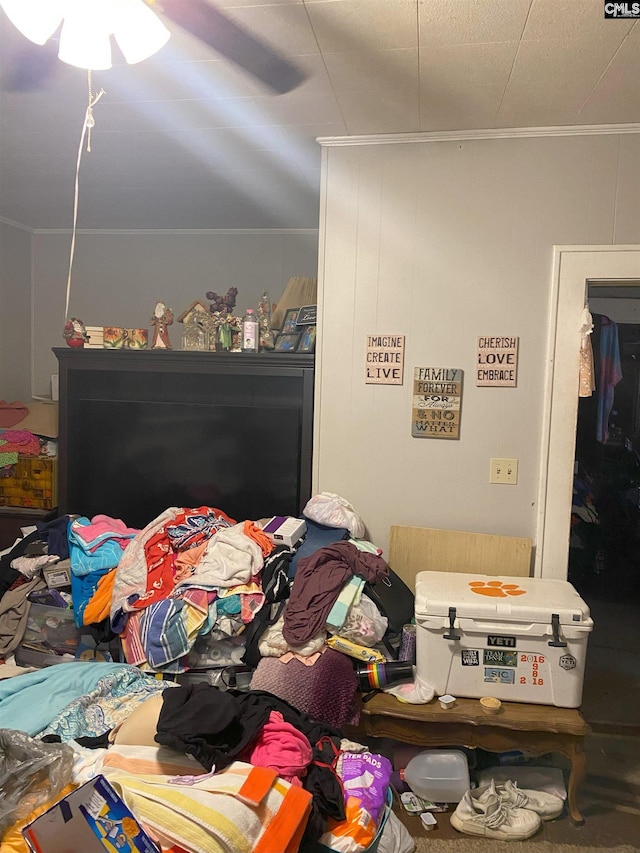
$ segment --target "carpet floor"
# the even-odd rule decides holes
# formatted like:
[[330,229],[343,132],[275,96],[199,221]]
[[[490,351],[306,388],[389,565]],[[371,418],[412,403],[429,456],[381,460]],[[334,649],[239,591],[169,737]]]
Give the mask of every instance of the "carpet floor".
[[626,845],[605,848],[580,845],[557,844],[543,841],[536,843],[529,840],[516,842],[493,841],[469,838],[462,840],[444,840],[416,839],[416,853],[517,853],[561,853],[601,853],[605,850],[609,853],[637,853],[638,848]]
[[393,810],[416,840],[416,853],[517,853],[606,853],[640,853],[640,737],[593,733],[586,737],[587,765],[587,777],[579,792],[578,804],[585,821],[582,826],[575,826],[565,813],[555,820],[543,823],[538,833],[530,839],[522,841],[500,841],[473,837],[459,833],[449,824],[449,812],[435,814],[438,824],[434,830],[428,831],[423,828],[419,817],[407,814],[396,797]]
[[585,824],[580,827],[573,826],[567,817],[561,817],[551,822],[544,823],[537,835],[529,839],[520,841],[503,841],[479,838],[461,834],[451,827],[448,813],[437,813],[438,826],[427,833],[419,822],[419,818],[401,814],[403,806],[395,804],[394,810],[413,836],[416,844],[416,853],[517,853],[597,853],[640,853],[640,817],[632,814],[600,811],[585,809]]

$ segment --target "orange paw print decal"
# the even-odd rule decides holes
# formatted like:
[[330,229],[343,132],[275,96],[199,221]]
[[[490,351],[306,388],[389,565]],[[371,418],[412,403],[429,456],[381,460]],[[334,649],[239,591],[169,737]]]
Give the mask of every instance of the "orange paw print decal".
[[526,593],[526,590],[522,589],[515,583],[504,583],[500,581],[473,581],[468,583],[472,592],[491,597],[504,597],[521,595]]

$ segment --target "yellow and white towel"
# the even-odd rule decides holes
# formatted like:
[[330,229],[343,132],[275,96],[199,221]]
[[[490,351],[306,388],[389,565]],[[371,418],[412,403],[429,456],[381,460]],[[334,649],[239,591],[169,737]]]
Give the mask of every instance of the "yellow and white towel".
[[191,853],[296,853],[310,813],[312,796],[308,791],[289,784],[271,770],[236,761],[222,772],[186,777],[162,775],[133,775],[129,772],[104,766],[104,774],[133,813],[161,845],[163,851],[178,847]]

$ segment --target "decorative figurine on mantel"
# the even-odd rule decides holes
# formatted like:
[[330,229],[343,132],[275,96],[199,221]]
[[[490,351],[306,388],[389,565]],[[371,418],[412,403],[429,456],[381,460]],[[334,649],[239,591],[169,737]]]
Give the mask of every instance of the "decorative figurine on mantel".
[[267,350],[273,350],[275,340],[271,325],[271,301],[269,295],[265,289],[258,304],[259,343],[260,349]]
[[85,343],[89,341],[89,337],[86,332],[83,321],[73,317],[66,321],[63,333],[65,339],[68,346],[74,348],[79,348],[84,347]]
[[153,327],[153,334],[152,349],[164,349],[171,350],[172,348],[169,338],[168,330],[168,326],[173,323],[174,317],[172,310],[167,307],[164,302],[160,301],[156,304],[150,323]]
[[233,314],[233,311],[236,306],[236,301],[238,290],[236,287],[230,287],[224,296],[220,296],[216,293],[212,291],[208,291],[205,295],[207,299],[211,301],[210,310],[211,313],[218,313],[222,315],[227,314]]
[[183,350],[216,351],[218,325],[215,316],[211,314],[208,307],[197,299],[175,320],[183,324],[184,328],[181,345]]
[[217,326],[220,349],[226,351],[241,351],[240,340],[242,324],[242,319],[229,313],[224,313],[214,312],[213,317]]

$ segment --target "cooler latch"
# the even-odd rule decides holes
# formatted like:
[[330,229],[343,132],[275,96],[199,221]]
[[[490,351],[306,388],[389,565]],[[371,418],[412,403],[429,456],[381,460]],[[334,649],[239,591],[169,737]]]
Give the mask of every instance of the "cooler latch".
[[558,614],[552,614],[551,620],[553,636],[553,640],[548,642],[548,645],[552,647],[558,647],[563,648],[567,646],[567,643],[562,641],[560,638],[560,618]]
[[449,640],[460,640],[461,636],[455,632],[454,625],[455,620],[456,616],[456,608],[450,607],[448,611],[449,627],[449,632],[444,634],[443,633],[443,638]]

